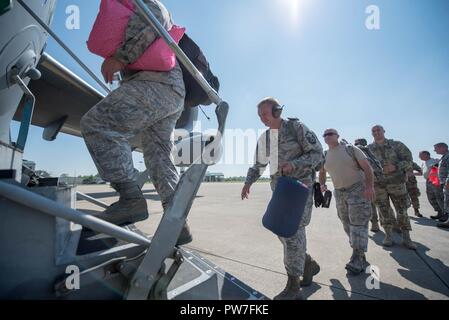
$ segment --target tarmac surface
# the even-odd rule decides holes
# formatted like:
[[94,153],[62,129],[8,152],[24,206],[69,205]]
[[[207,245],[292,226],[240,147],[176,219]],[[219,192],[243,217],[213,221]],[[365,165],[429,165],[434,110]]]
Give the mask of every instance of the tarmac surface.
[[[334,198],[329,209],[314,208],[311,222],[307,229],[308,251],[321,266],[321,272],[315,277],[312,286],[303,289],[304,296],[310,300],[380,299],[385,300],[405,299],[410,300],[449,300],[449,230],[436,228],[436,222],[428,217],[435,214],[425,195],[425,182],[420,178],[419,185],[422,194],[420,198],[422,218],[416,218],[413,214],[413,209],[408,209],[413,230],[411,236],[418,246],[417,252],[409,250],[400,245],[400,234],[395,234],[395,247],[383,248],[381,244],[384,235],[382,231],[376,233],[370,232],[367,258],[378,277],[368,273],[357,276],[349,275],[344,267],[352,253],[347,237],[337,216]],[[262,226],[261,220],[271,196],[271,191],[268,183],[258,183],[252,186],[249,200],[242,201],[239,196],[243,183],[203,183],[191,209],[188,221],[195,240],[184,248],[196,251],[209,260],[256,290],[271,298],[283,289],[287,278],[283,263],[282,245],[276,236]],[[136,224],[142,231],[153,235],[162,216],[162,208],[157,194],[152,184],[146,184],[143,190],[149,206],[150,216],[148,220]],[[117,194],[108,185],[94,185],[92,186],[79,186],[78,190],[109,204],[117,200]],[[77,208],[83,210],[102,210],[85,201],[77,201]]]

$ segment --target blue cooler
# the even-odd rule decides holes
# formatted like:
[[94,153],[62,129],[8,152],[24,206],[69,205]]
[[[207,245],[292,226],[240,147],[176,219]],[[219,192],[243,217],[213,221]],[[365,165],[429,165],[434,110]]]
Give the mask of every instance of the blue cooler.
[[305,185],[296,179],[289,177],[279,177],[271,200],[263,217],[262,223],[264,227],[281,237],[288,238],[292,237],[297,231],[311,190]]

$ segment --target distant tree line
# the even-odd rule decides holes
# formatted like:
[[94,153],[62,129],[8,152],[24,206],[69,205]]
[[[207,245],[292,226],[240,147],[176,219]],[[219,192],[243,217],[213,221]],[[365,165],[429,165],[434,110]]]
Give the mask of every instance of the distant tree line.
[[[98,173],[94,175],[79,175],[76,177],[71,176],[66,173],[62,173],[59,178],[59,181],[69,184],[103,184],[105,183],[101,178]],[[234,177],[228,177],[223,180],[226,182],[245,182],[246,178],[245,176],[236,176]],[[44,170],[36,170],[35,172],[39,177],[46,178],[51,177],[51,173]],[[269,182],[271,178],[265,177],[261,177],[257,182]]]
[[[79,175],[76,177],[71,176],[66,173],[64,173],[59,176],[59,182],[61,183],[65,183],[70,185],[87,184],[103,184],[105,183],[101,178],[98,173],[94,175]],[[35,172],[39,177],[44,178],[48,178],[52,176],[51,173],[48,172],[44,170],[36,170]]]
[[[224,182],[244,182],[246,181],[246,177],[244,176],[241,176],[237,177],[231,177],[225,178]],[[260,178],[259,178],[258,182],[269,182],[270,180],[270,178],[266,177],[262,177]]]

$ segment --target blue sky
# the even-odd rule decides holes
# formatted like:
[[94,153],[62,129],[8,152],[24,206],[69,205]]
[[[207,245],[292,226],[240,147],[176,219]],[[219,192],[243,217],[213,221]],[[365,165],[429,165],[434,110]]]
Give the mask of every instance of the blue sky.
[[[164,4],[171,11],[176,23],[186,27],[189,33],[203,49],[221,83],[220,95],[231,105],[227,128],[256,129],[264,128],[257,116],[255,106],[260,99],[266,96],[276,96],[286,107],[284,116],[297,117],[319,135],[328,127],[338,128],[342,137],[350,141],[358,137],[365,137],[371,140],[370,128],[375,124],[382,124],[386,128],[388,137],[403,141],[409,146],[418,162],[417,152],[426,149],[433,152],[433,143],[449,140],[448,128],[449,110],[449,0],[225,0],[221,1],[199,0],[164,0]],[[97,172],[82,140],[62,134],[53,142],[46,142],[41,139],[42,129],[32,128],[24,158],[36,161],[38,168],[47,170],[56,175],[63,173],[89,174]],[[99,0],[59,0],[53,29],[80,57],[98,75],[102,60],[88,52],[85,43],[98,10]],[[54,41],[50,39],[47,51],[90,83],[96,85]],[[81,30],[68,30],[64,27],[67,16],[65,12],[67,5],[78,5],[81,13]],[[377,5],[380,10],[380,30],[367,30],[365,8],[370,5]],[[216,165],[209,170],[223,172],[226,176],[245,175],[249,165]],[[216,125],[212,106],[204,109],[213,120],[209,121],[201,116],[202,128],[210,128]],[[136,168],[142,169],[141,156],[135,155]],[[17,125],[13,125],[13,133],[17,132]]]

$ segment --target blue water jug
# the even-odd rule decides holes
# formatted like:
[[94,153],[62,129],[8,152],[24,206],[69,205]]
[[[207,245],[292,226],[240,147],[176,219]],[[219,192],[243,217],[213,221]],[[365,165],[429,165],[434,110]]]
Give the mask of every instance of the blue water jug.
[[296,179],[289,177],[279,177],[277,183],[276,187],[273,193],[272,198],[262,219],[263,226],[277,235],[281,237],[288,238],[292,237],[297,231],[302,217],[304,213],[305,208],[310,192],[308,187]]

